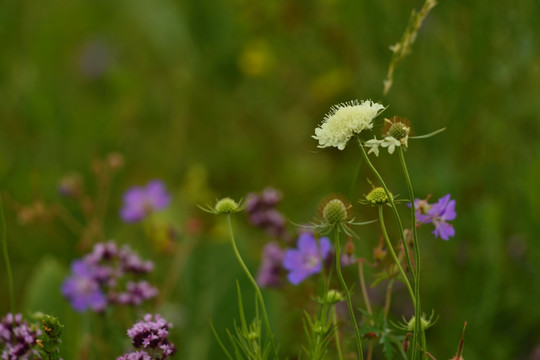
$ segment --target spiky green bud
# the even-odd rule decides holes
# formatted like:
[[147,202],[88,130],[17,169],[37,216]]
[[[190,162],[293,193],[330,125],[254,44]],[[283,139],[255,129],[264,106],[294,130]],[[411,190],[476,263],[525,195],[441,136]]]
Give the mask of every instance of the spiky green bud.
[[322,211],[323,219],[326,223],[333,225],[339,224],[344,222],[347,220],[348,216],[347,206],[345,204],[342,200],[336,198],[327,202]]
[[239,206],[237,202],[232,199],[228,197],[218,200],[214,208],[216,213],[221,214],[230,214],[239,211]]
[[383,187],[377,187],[370,191],[366,196],[366,200],[371,204],[374,205],[381,205],[385,204],[389,202],[389,200]]

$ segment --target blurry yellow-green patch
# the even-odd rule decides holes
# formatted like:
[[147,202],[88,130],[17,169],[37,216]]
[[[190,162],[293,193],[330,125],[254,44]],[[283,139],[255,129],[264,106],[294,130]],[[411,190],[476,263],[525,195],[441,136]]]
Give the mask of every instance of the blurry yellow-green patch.
[[271,72],[274,62],[274,58],[272,50],[267,42],[262,39],[258,39],[246,43],[238,58],[238,64],[239,68],[244,75],[251,77],[258,77],[263,76]]
[[312,83],[310,89],[314,98],[321,100],[331,98],[348,88],[351,84],[352,75],[350,72],[343,69],[336,68],[328,71],[317,77]]

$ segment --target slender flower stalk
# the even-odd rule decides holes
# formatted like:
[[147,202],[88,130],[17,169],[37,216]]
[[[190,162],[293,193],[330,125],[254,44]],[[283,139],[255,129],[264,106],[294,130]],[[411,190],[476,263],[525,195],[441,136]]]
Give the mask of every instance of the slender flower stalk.
[[[411,207],[411,211],[412,227],[416,269],[415,274],[415,296],[417,300],[415,312],[418,319],[421,314],[421,307],[419,291],[420,287],[420,268],[421,270],[419,244],[417,236],[416,217],[416,211],[413,205]],[[399,158],[406,181],[411,201],[415,199],[411,181],[406,164],[402,148],[400,146],[399,151]],[[427,359],[426,353],[424,328],[421,326],[420,321],[416,321],[415,334],[420,334],[422,340],[423,354],[423,358]],[[413,340],[413,346],[414,343],[417,336]],[[413,359],[415,358],[413,348]]]
[[338,354],[338,358],[339,360],[343,360],[340,337],[339,334],[338,321],[336,307],[334,304],[332,311],[332,317],[334,332],[336,347]]
[[0,196],[0,220],[1,232],[0,236],[2,240],[3,251],[7,272],[9,290],[10,308],[12,314],[15,314],[15,307],[14,294],[13,279],[11,267],[8,250],[7,243],[7,237],[2,198]]
[[268,317],[266,308],[262,294],[258,285],[256,281],[250,272],[243,260],[237,248],[232,227],[231,218],[230,213],[227,213],[227,224],[232,247],[235,255],[239,263],[249,280],[253,286],[255,291],[262,310],[262,314],[264,319],[265,324],[276,359],[278,355],[277,350],[274,340],[274,336],[270,326],[269,318]]
[[[379,181],[381,185],[384,189],[394,213],[398,226],[401,237],[402,242],[407,260],[408,266],[410,270],[413,275],[413,285],[416,290],[416,279],[414,275],[414,271],[411,263],[407,244],[405,239],[403,226],[397,208],[393,199],[382,177],[371,162],[362,144],[360,139],[358,137],[358,141],[360,146],[361,152],[368,165]],[[421,332],[415,332],[412,343],[412,360],[415,360],[418,352],[417,346],[418,336],[415,336]],[[415,318],[421,318],[421,314],[420,301],[415,302]],[[409,181],[410,184],[410,178]]]
[[383,209],[381,205],[377,208],[379,208],[379,218],[381,227],[386,244],[387,247],[390,252],[395,263],[409,291],[412,301],[416,309],[416,298],[414,292],[406,275],[395,252],[391,243],[385,226],[383,214]]
[[[392,195],[382,177],[371,162],[366,152],[359,139],[358,139],[361,151],[362,154],[369,167],[377,178],[379,182],[383,188],[385,192],[396,219],[398,226],[407,262],[408,267],[413,274],[413,269],[408,250],[408,248],[404,233],[404,229],[396,206]],[[413,278],[413,287],[414,285],[414,276]]]
[[355,332],[355,336],[359,358],[363,360],[364,359],[361,338],[357,322],[355,317],[350,294],[349,290],[344,280],[341,270],[341,248],[340,244],[339,231],[336,227],[335,233],[336,251],[335,249],[336,257],[336,269],[339,281],[342,287],[345,294],[348,308],[354,328]]

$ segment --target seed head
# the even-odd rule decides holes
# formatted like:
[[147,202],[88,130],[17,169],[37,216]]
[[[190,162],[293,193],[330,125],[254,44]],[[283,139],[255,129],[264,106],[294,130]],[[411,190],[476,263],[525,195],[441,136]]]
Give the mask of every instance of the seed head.
[[239,206],[237,202],[232,199],[228,197],[225,197],[217,202],[214,208],[216,213],[221,214],[230,214],[238,211]]
[[385,125],[383,129],[383,136],[389,136],[394,138],[399,141],[402,145],[407,146],[409,134],[411,129],[409,121],[405,118],[402,118],[398,116],[395,116],[391,119],[385,119]]
[[375,205],[381,205],[385,204],[389,202],[389,200],[383,187],[377,187],[372,190],[366,195],[366,199],[370,204]]
[[337,198],[334,198],[326,203],[323,209],[322,213],[324,221],[332,225],[336,225],[342,223],[346,221],[348,217],[348,208],[342,200]]

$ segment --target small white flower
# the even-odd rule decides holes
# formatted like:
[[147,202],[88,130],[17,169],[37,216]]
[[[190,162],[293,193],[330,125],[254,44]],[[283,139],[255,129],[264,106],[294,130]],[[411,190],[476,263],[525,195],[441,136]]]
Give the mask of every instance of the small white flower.
[[371,129],[373,126],[372,121],[384,108],[382,104],[375,103],[369,100],[360,102],[356,100],[332,106],[331,110],[326,114],[322,123],[315,130],[315,134],[313,138],[319,141],[318,148],[323,148],[332,146],[337,148],[342,151],[351,137],[366,129]]
[[393,137],[389,136],[388,136],[384,138],[385,139],[381,142],[381,146],[384,147],[388,147],[388,150],[389,154],[393,154],[394,151],[396,146],[400,146],[401,144],[401,142]]
[[370,151],[369,149],[368,154],[373,153],[378,157],[379,153],[379,145],[384,141],[376,139],[376,137],[373,139],[369,140],[365,142],[365,146],[370,148]]

